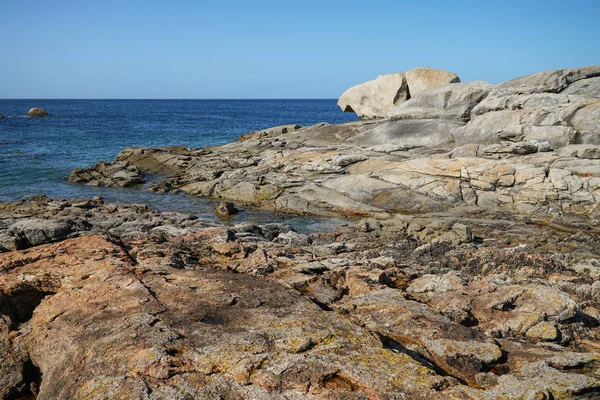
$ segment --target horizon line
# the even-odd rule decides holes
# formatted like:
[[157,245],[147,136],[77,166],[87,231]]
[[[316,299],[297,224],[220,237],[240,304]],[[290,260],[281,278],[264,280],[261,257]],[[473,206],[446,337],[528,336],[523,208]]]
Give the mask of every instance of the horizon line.
[[224,100],[233,101],[252,101],[263,100],[267,101],[274,100],[336,100],[339,98],[309,98],[302,97],[298,98],[0,98],[0,101],[11,100],[27,101],[30,100],[40,101],[55,100],[144,100],[159,101],[170,100],[183,101],[187,100],[194,101],[202,100],[211,101],[220,101]]

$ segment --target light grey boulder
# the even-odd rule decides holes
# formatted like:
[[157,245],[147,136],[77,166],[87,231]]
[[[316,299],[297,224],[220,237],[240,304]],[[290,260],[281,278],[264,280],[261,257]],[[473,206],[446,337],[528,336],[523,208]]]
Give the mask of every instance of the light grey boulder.
[[565,125],[561,115],[541,108],[533,108],[511,111],[495,111],[474,117],[466,126],[453,129],[452,134],[458,146],[472,143],[485,144],[500,143],[504,141],[515,142],[533,140],[540,142],[548,142],[550,148],[558,148],[574,142],[577,132],[571,127]]
[[456,83],[460,82],[460,78],[454,73],[439,69],[417,67],[405,72],[406,81],[408,86],[411,97],[425,90],[435,87],[445,85],[451,83]]
[[73,231],[72,227],[66,222],[61,221],[32,218],[18,221],[7,230],[7,236],[14,238],[13,244],[7,246],[8,243],[4,243],[2,246],[10,250],[17,250],[29,247],[53,242],[67,238]]
[[588,105],[577,110],[569,120],[569,124],[577,131],[577,137],[576,142],[582,144],[593,144],[600,145],[600,101],[594,101]]
[[564,94],[542,93],[527,94],[519,95],[511,94],[507,91],[494,88],[487,97],[474,107],[471,114],[475,116],[495,111],[512,110],[517,110],[529,108],[544,108],[550,110],[558,110],[556,109],[566,110],[565,114],[572,113],[577,109],[585,105],[588,100],[584,97]]
[[578,95],[587,97],[600,98],[600,77],[592,77],[594,78],[583,79],[575,82],[571,84],[565,89],[561,93],[572,95]]
[[577,373],[570,373],[564,372],[568,368],[553,368],[543,361],[524,364],[516,373],[499,376],[496,384],[482,395],[481,398],[488,399],[562,399],[577,398],[578,393],[597,393],[597,389],[600,388],[600,381],[589,376]]
[[587,144],[574,144],[565,146],[557,150],[556,153],[559,155],[567,157],[575,157],[587,159],[600,159],[600,146],[593,145]]
[[430,88],[460,81],[456,74],[439,69],[425,68],[416,68],[404,73],[397,73],[381,75],[375,79],[352,87],[344,92],[338,100],[338,106],[345,112],[354,112],[362,119],[386,118],[390,116],[393,108],[408,99],[413,95]]
[[453,83],[424,90],[418,93],[405,102],[394,108],[391,119],[395,120],[400,119],[445,119],[467,121],[470,119],[471,111],[477,104],[485,98],[493,87],[491,84],[480,81],[475,82]]
[[364,174],[347,174],[324,182],[323,186],[329,189],[335,190],[345,194],[351,198],[365,203],[369,203],[374,198],[376,194],[382,191],[395,189],[397,186],[393,184],[377,179],[368,176]]
[[410,120],[385,121],[364,130],[355,136],[354,143],[364,146],[391,145],[399,145],[406,149],[418,147],[443,147],[453,145],[454,139],[450,131],[464,126],[464,122],[438,119],[428,119]]
[[510,80],[502,83],[498,85],[498,89],[504,90],[516,94],[526,94],[546,92],[557,93],[563,90],[573,83],[580,80],[600,76],[600,66],[590,66],[588,67],[566,69],[548,70]]
[[395,105],[399,104],[408,98],[408,91],[404,73],[393,73],[395,74],[381,75],[375,79],[352,87],[344,92],[340,97],[337,104],[345,112],[355,112],[357,116],[362,119],[383,118],[388,116]]
[[481,151],[483,155],[515,154],[522,155],[532,154],[540,151],[544,151],[544,144],[534,141],[529,142],[525,142],[507,143],[495,144],[488,146]]

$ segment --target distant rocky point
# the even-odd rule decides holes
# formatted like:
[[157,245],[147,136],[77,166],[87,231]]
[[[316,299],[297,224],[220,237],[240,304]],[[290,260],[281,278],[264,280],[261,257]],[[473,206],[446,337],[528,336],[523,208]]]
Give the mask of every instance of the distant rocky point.
[[28,111],[27,116],[30,117],[35,118],[46,117],[49,115],[48,114],[46,110],[42,108],[32,108]]

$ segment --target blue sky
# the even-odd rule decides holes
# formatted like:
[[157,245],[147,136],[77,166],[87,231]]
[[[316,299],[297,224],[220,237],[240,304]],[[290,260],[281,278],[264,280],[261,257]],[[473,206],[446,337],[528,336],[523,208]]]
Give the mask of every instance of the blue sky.
[[36,0],[0,0],[0,98],[336,98],[348,87],[383,74],[424,66],[446,69],[457,73],[463,81],[482,80],[494,83],[541,70],[600,64],[600,0],[582,0],[577,2],[514,0],[500,1],[353,1],[304,0],[300,1],[221,1]]

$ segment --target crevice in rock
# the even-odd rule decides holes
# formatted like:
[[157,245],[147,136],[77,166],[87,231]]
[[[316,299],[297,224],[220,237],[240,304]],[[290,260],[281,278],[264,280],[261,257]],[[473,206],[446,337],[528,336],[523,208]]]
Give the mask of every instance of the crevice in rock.
[[24,323],[28,321],[32,318],[34,310],[36,309],[45,297],[55,294],[60,285],[57,282],[56,287],[43,287],[41,288],[29,282],[19,283],[16,287],[11,288],[10,292],[4,294],[9,305],[10,310],[9,314],[14,317],[13,323],[18,324]]
[[508,363],[509,353],[501,348],[501,357],[497,360],[495,364],[489,366],[488,371],[493,373],[498,376],[506,375],[512,372],[509,364]]
[[[433,371],[437,374],[443,376],[453,376],[451,375],[449,374],[430,359],[419,353],[415,351],[409,349],[404,346],[400,343],[393,339],[379,332],[373,332],[379,339],[384,347],[393,351],[405,354],[423,366]],[[455,376],[454,377],[464,385],[468,384],[461,379]]]
[[322,384],[323,387],[329,390],[338,390],[346,392],[357,392],[361,388],[350,379],[342,374],[338,371],[324,376]]
[[324,311],[331,312],[329,311],[334,311],[333,309],[326,304],[321,302],[318,300],[314,298],[306,296],[309,300],[315,304]]
[[27,360],[24,364],[22,370],[23,379],[21,385],[13,390],[7,397],[6,400],[36,400],[42,380],[42,374],[40,370],[31,360]]
[[[148,293],[162,308],[157,314],[167,311],[168,308],[161,302],[156,293],[151,287],[147,285],[141,277],[133,271],[130,270],[128,266],[125,266],[126,271],[144,287]],[[110,242],[120,248],[133,266],[137,265],[137,261],[129,251],[128,247],[118,238],[110,237],[109,240]]]
[[121,249],[128,259],[132,265],[137,265],[137,260],[130,252],[128,247],[118,238],[114,236],[110,235],[109,234],[106,238],[110,243],[116,246],[120,249]]

